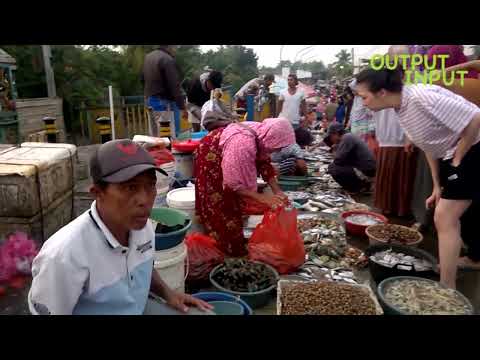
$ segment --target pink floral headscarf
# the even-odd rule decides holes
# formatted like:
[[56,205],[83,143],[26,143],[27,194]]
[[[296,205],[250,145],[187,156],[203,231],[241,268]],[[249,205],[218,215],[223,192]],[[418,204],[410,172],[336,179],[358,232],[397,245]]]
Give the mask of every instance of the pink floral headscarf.
[[[242,189],[256,191],[257,187],[256,181],[257,177],[256,161],[257,155],[257,146],[255,138],[251,132],[243,127],[236,124],[231,124],[225,128],[220,138],[220,145],[222,148],[222,169],[224,184],[235,191]],[[287,119],[281,118],[270,118],[260,122],[244,122],[243,124],[251,128],[256,133],[263,151],[269,153],[286,147],[295,143],[295,134],[292,125]]]
[[[295,134],[291,123],[286,118],[269,118],[261,122],[244,122],[243,124],[255,131],[261,144],[266,151],[270,153],[295,143]],[[220,141],[220,146],[224,146],[234,135],[243,134],[253,138],[253,136],[250,131],[238,125],[232,124],[226,128],[222,134]]]

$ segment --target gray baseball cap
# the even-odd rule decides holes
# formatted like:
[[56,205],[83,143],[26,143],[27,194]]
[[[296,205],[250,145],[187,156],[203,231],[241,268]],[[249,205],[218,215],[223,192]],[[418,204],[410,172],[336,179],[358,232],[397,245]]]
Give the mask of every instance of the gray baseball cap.
[[335,134],[341,134],[345,132],[344,126],[342,124],[338,123],[333,123],[328,127],[326,135],[323,140],[323,142],[329,146],[331,146],[330,135]]
[[93,155],[90,160],[90,174],[94,183],[100,181],[104,181],[108,183],[121,183],[129,180],[141,173],[150,169],[154,169],[167,176],[169,175],[163,170],[157,167],[154,159],[143,147],[129,139],[121,139],[107,142],[101,145]]

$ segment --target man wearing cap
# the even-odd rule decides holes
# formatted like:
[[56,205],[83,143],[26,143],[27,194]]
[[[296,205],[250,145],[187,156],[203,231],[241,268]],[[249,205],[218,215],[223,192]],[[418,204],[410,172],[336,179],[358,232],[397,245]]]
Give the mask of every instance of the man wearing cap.
[[354,135],[350,134],[346,134],[342,124],[334,123],[329,126],[324,142],[328,146],[334,148],[334,160],[329,166],[328,170],[330,174],[335,180],[339,184],[346,190],[353,193],[370,190],[372,179],[375,175],[376,171],[376,164],[374,156],[368,147],[366,143]]
[[[93,314],[126,315],[143,314],[156,303],[157,313],[186,313],[193,310],[189,306],[207,310],[211,308],[209,304],[169,288],[153,268],[154,238],[154,229],[149,217],[156,194],[156,171],[164,172],[155,166],[154,160],[145,149],[128,139],[108,142],[100,146],[90,160],[90,171],[93,182],[90,192],[96,197],[90,209],[57,232],[46,241],[32,264],[32,284],[28,297],[29,308],[32,314],[71,315]],[[166,302],[161,304],[149,299],[150,291]]]

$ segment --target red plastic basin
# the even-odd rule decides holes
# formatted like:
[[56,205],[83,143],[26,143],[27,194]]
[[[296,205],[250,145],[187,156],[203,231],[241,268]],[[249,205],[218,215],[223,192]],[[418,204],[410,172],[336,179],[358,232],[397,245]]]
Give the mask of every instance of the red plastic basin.
[[184,141],[174,142],[172,143],[172,147],[176,150],[181,152],[190,153],[194,152],[199,145],[200,145],[200,141],[198,140],[186,140],[188,141]]
[[347,232],[348,233],[355,236],[364,237],[366,236],[365,230],[370,225],[362,225],[356,224],[349,222],[346,218],[352,215],[369,215],[376,218],[384,224],[388,223],[388,219],[384,216],[380,214],[369,211],[363,210],[353,210],[347,211],[342,213],[341,216],[345,223],[345,227]]

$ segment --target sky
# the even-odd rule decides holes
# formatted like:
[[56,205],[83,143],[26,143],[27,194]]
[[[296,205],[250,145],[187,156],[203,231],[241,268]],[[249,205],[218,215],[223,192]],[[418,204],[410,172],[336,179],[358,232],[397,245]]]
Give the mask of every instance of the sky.
[[[275,67],[278,63],[280,59],[280,53],[281,49],[281,60],[289,60],[294,63],[295,58],[304,62],[317,61],[321,60],[327,65],[336,61],[335,55],[343,49],[350,51],[354,47],[354,54],[355,58],[360,57],[369,57],[374,54],[379,53],[385,53],[388,49],[388,45],[243,45],[254,50],[258,57],[258,66]],[[220,45],[200,45],[202,51],[214,50]]]

